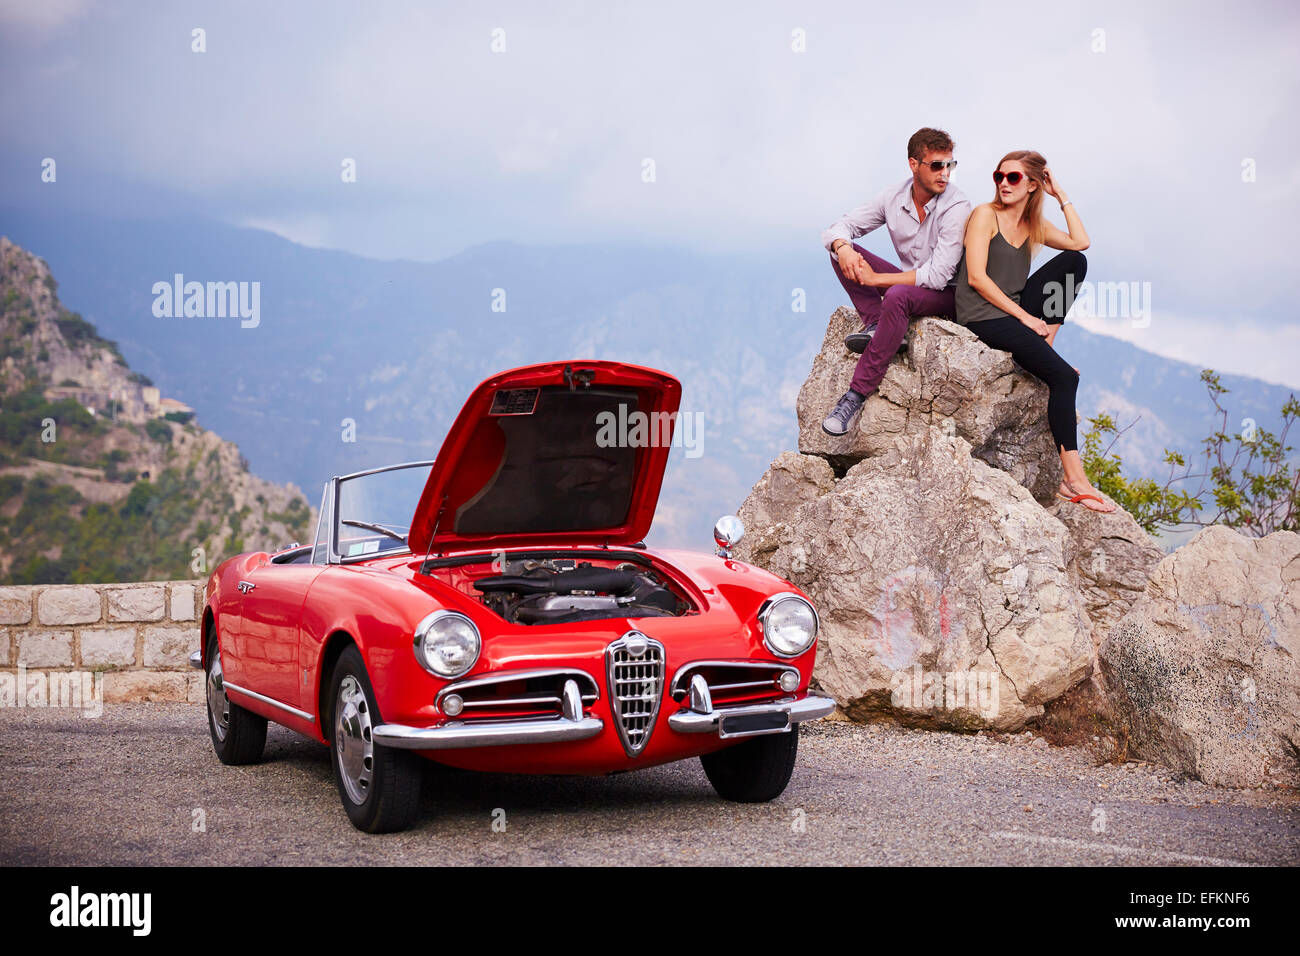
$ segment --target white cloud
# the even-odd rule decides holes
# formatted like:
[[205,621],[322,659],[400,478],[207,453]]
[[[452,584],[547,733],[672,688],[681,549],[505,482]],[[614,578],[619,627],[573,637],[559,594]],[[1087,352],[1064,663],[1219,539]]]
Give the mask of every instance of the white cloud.
[[[763,2],[719,6],[673,0],[647,5],[438,5],[390,2],[357,13],[350,1],[205,6],[208,53],[189,52],[193,13],[183,5],[142,0],[78,22],[86,3],[0,1],[0,22],[61,24],[59,62],[76,66],[42,76],[47,54],[0,40],[0,120],[16,150],[34,151],[61,137],[80,168],[195,197],[228,221],[258,225],[305,244],[392,258],[435,259],[488,239],[524,237],[540,244],[630,237],[708,249],[812,244],[831,219],[906,174],[905,141],[920,124],[946,127],[958,141],[957,185],[978,202],[990,197],[989,171],[1005,150],[1029,145],[1046,153],[1093,237],[1090,278],[1152,282],[1161,310],[1144,336],[1116,333],[1155,351],[1214,365],[1226,351],[1236,369],[1294,383],[1283,346],[1294,354],[1296,317],[1289,311],[1295,213],[1300,200],[1300,87],[1292,81],[1299,14],[1287,3],[1263,3],[1241,16],[1208,2],[1151,7],[1124,2],[1040,6],[1019,17],[998,6],[945,4],[917,35],[916,9]],[[1258,330],[1220,338],[1216,320],[1171,315],[1242,316]],[[341,158],[357,159],[357,183],[340,183]],[[807,53],[791,51],[791,30],[806,30]],[[657,182],[641,182],[641,162],[655,159]],[[491,52],[496,27],[506,30],[507,53]],[[1093,29],[1106,29],[1106,51],[1093,53]],[[1242,182],[1244,159],[1255,161],[1256,181]]]
[[324,248],[331,245],[332,227],[330,219],[322,213],[313,215],[301,215],[290,218],[264,218],[252,216],[243,218],[236,223],[244,227],[265,230],[297,244],[313,248]]
[[80,18],[90,7],[90,0],[0,0],[0,25],[31,28],[38,30],[52,30],[74,19]]

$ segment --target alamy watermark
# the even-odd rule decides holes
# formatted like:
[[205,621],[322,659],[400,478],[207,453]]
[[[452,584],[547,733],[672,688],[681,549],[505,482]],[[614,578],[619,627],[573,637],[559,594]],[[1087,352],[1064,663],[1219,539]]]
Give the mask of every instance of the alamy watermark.
[[241,281],[213,282],[186,281],[182,273],[175,273],[172,282],[160,281],[154,283],[151,290],[154,297],[152,312],[156,318],[211,318],[240,317],[242,328],[256,328],[260,323],[260,281]]
[[984,716],[994,716],[999,712],[1000,676],[998,672],[981,670],[937,671],[924,670],[916,663],[910,671],[896,671],[891,678],[891,702],[894,707],[921,710],[945,709],[974,711]]
[[104,702],[103,689],[104,676],[102,672],[80,671],[29,671],[24,663],[19,663],[16,672],[0,672],[0,708],[68,708],[81,710],[84,718],[96,718],[102,715]]
[[96,927],[101,928],[128,928],[135,937],[150,936],[152,897],[150,892],[82,892],[78,885],[72,885],[67,893],[57,893],[51,896],[49,924],[56,928]]
[[1045,296],[1043,310],[1043,319],[1063,319],[1073,306],[1079,314],[1095,318],[1130,319],[1134,328],[1145,328],[1151,325],[1151,282],[1095,282],[1085,280],[1076,284],[1072,275],[1067,274],[1064,282],[1050,282],[1044,285]]
[[657,412],[649,413],[638,410],[629,410],[627,404],[619,404],[617,413],[606,409],[596,415],[597,434],[596,443],[600,448],[620,447],[680,447],[685,449],[685,458],[699,458],[703,453],[704,412]]

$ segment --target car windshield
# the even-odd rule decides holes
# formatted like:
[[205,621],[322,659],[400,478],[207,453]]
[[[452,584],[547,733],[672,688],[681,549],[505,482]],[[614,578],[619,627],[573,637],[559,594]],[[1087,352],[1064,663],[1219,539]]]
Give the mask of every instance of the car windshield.
[[338,504],[333,516],[338,553],[344,560],[396,550],[404,550],[411,519],[429,475],[432,462],[415,462],[341,478],[338,483]]

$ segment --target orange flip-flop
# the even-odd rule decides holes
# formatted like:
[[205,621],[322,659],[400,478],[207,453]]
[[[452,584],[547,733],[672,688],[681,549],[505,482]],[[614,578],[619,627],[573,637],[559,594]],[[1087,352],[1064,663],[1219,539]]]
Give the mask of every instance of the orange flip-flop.
[[[1058,499],[1067,501],[1071,503],[1078,503],[1086,499],[1094,500],[1102,504],[1108,503],[1099,496],[1090,494],[1080,494],[1068,497],[1059,493],[1059,490],[1056,495]],[[1097,509],[1088,509],[1100,513],[1112,513],[1109,511],[1101,511]]]

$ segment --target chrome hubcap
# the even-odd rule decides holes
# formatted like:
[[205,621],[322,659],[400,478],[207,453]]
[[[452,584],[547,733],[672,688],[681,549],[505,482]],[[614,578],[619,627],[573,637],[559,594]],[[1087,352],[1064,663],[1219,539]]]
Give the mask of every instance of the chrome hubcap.
[[374,761],[371,716],[364,692],[358,680],[351,674],[341,680],[335,706],[334,736],[342,782],[352,802],[359,805],[365,801],[372,783]]
[[206,686],[207,703],[215,734],[218,742],[224,742],[229,728],[230,716],[230,705],[224,690],[223,674],[219,650],[214,656],[209,668]]

